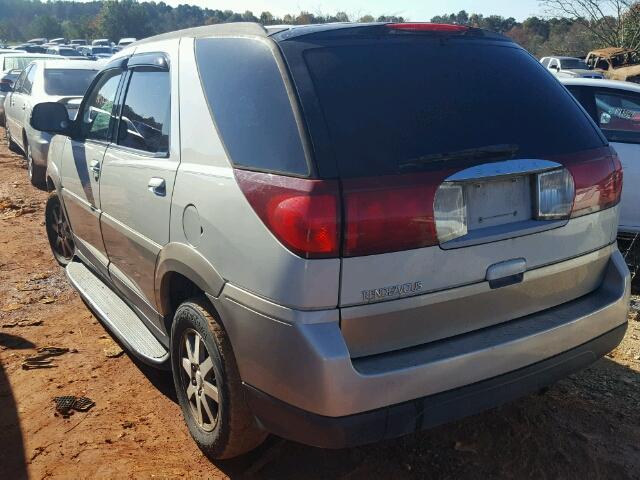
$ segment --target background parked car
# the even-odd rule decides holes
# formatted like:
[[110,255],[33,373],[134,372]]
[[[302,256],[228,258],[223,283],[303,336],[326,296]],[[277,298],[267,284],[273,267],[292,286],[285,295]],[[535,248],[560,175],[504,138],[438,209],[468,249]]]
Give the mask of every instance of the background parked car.
[[129,45],[137,41],[137,39],[133,37],[128,37],[130,38],[124,38],[120,39],[116,47],[120,50]]
[[54,44],[60,45],[64,45],[67,44],[67,40],[65,38],[61,37],[59,38],[55,38],[50,40],[49,43]]
[[[623,167],[624,177],[619,226],[619,237],[625,244],[636,239],[636,235],[640,234],[640,86],[633,83],[608,80],[600,81],[589,79],[562,79],[561,81],[586,109],[618,154]],[[631,271],[637,271],[640,266],[640,244],[636,243],[629,255]]]
[[10,92],[17,77],[28,64],[35,60],[60,58],[55,56],[40,54],[28,54],[13,50],[9,53],[4,53],[0,52],[0,125],[5,126],[5,115],[4,104],[6,96]]
[[55,46],[47,49],[47,54],[60,56],[72,58],[81,58],[83,55],[74,48],[70,46]]
[[6,127],[7,136],[11,147],[18,147],[24,152],[27,159],[30,181],[37,186],[43,186],[44,182],[50,135],[33,129],[29,123],[32,107],[37,103],[46,101],[64,104],[71,119],[75,118],[80,101],[86,90],[100,68],[95,62],[87,61],[70,62],[65,60],[45,60],[32,62],[20,75],[15,84],[14,90],[8,94],[5,103]]
[[28,40],[26,43],[37,45],[42,45],[48,42],[48,39],[46,38],[33,38],[35,39]]
[[87,40],[85,39],[74,39],[69,42],[70,45],[75,46],[87,45]]
[[79,46],[76,50],[84,56],[91,59],[100,59],[109,58],[113,55],[112,48],[108,46]]
[[46,48],[41,45],[38,45],[26,43],[27,44],[22,44],[15,47],[14,46],[14,50],[19,50],[24,51],[30,53],[42,53],[42,54],[46,53]]
[[593,78],[600,79],[604,78],[603,74],[589,69],[585,61],[579,58],[562,56],[560,57],[544,57],[541,59],[541,63],[556,76],[562,78]]
[[111,46],[111,41],[108,39],[96,39],[92,41],[91,45],[96,46]]

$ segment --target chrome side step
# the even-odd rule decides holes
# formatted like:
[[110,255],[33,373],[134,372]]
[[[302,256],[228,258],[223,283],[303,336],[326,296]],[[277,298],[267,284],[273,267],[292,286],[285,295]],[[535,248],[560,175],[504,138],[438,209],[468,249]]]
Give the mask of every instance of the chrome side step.
[[66,268],[66,274],[70,282],[92,309],[107,328],[138,357],[147,364],[158,365],[163,364],[169,357],[169,352],[154,336],[133,310],[97,276],[83,264],[79,262],[70,262]]

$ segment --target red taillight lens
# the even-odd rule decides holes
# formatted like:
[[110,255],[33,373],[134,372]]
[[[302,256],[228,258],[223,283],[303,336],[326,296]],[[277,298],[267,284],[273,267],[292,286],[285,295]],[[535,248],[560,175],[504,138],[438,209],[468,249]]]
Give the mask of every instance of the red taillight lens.
[[343,191],[345,219],[343,256],[355,256],[397,251],[436,245],[438,241],[435,227],[433,210],[435,191],[442,179],[432,179],[430,175],[417,174],[353,180],[344,180]]
[[623,177],[622,168],[617,154],[609,148],[605,154],[595,156],[591,159],[566,165],[574,178],[575,188],[575,198],[572,210],[571,217],[578,217],[609,208],[619,203],[622,190],[622,181]]
[[337,181],[313,180],[239,170],[234,170],[239,185],[252,207],[264,223],[283,245],[303,258],[327,258],[339,256],[340,243],[339,238],[340,212],[339,207],[339,190]]
[[414,31],[418,32],[421,31],[442,32],[459,33],[464,32],[469,30],[469,27],[461,25],[444,24],[436,23],[392,23],[386,25],[387,27],[395,30]]

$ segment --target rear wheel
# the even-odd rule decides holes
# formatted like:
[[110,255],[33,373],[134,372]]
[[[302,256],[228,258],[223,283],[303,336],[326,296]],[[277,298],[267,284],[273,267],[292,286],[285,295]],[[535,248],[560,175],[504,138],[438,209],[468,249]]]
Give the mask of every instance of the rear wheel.
[[212,459],[232,458],[252,450],[263,442],[268,434],[258,427],[244,399],[240,377],[229,340],[218,319],[213,315],[207,302],[202,298],[195,298],[181,304],[175,314],[171,337],[172,370],[178,399],[186,422],[192,436],[201,450]]
[[45,169],[41,166],[35,164],[33,158],[32,150],[30,144],[26,141],[26,155],[28,171],[29,178],[32,185],[38,188],[42,189],[46,186],[45,177]]
[[58,196],[56,192],[52,192],[47,201],[45,209],[45,225],[50,246],[53,254],[56,260],[61,266],[65,266],[72,261],[75,251],[75,247],[70,226],[63,208]]

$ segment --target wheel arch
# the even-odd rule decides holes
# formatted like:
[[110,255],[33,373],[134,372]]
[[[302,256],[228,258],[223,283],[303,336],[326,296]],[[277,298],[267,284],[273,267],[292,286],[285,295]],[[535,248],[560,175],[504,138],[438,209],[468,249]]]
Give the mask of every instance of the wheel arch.
[[156,304],[161,315],[166,316],[171,315],[177,306],[173,297],[177,288],[189,288],[196,287],[200,292],[214,297],[218,297],[225,283],[223,278],[205,257],[188,244],[177,243],[170,243],[163,248],[159,255],[156,267],[155,282],[155,288]]

